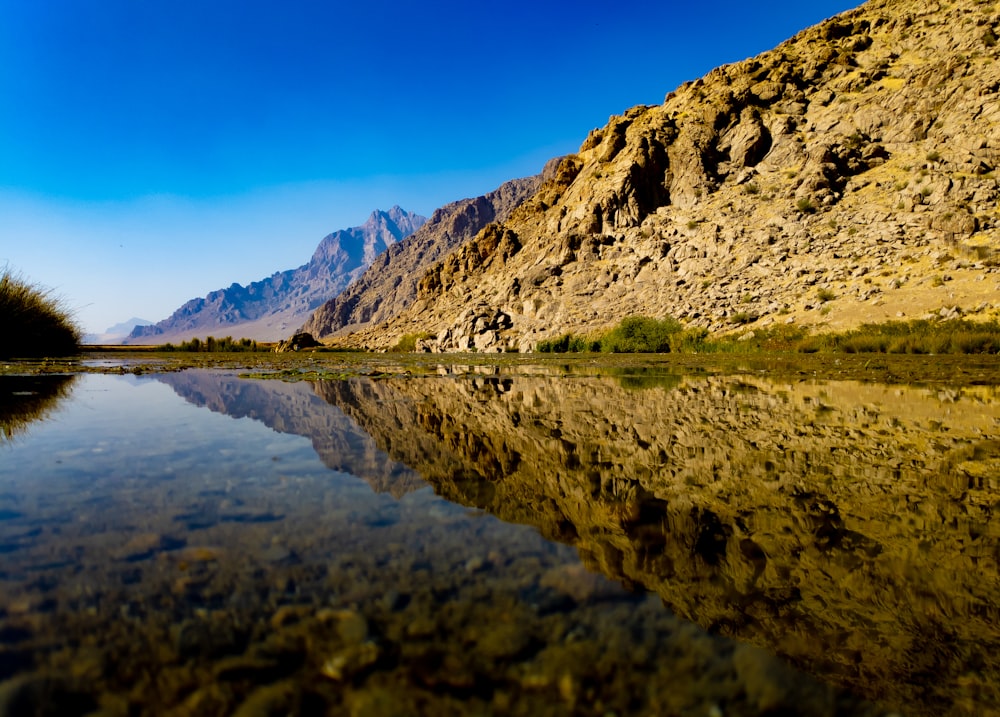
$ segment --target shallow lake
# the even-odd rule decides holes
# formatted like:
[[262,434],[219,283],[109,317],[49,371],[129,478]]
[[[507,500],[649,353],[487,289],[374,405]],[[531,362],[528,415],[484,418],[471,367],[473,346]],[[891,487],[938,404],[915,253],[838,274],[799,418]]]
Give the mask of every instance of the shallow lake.
[[0,714],[701,715],[995,714],[1000,700],[1000,528],[994,515],[1000,484],[1000,391],[993,385],[891,385],[858,381],[646,370],[442,365],[424,374],[289,382],[241,378],[236,371],[194,369],[145,375],[0,376]]

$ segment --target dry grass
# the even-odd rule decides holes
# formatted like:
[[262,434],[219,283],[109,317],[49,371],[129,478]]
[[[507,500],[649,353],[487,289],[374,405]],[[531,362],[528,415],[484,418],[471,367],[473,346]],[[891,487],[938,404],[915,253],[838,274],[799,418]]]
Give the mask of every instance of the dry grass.
[[0,271],[0,358],[58,356],[63,356],[75,353],[79,350],[80,330],[75,324],[69,311],[60,300],[52,296],[50,291],[29,283],[6,268]]

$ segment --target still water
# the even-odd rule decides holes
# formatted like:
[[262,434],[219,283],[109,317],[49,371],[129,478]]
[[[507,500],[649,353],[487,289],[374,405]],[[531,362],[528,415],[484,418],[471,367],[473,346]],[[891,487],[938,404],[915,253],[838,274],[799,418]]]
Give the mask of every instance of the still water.
[[912,387],[855,382],[647,373],[580,373],[443,366],[434,375],[290,382],[241,379],[235,372],[194,370],[145,376],[0,377],[0,714],[344,715],[779,715],[996,714],[1000,691],[1000,528],[992,515],[1000,488],[1000,397],[995,386]]

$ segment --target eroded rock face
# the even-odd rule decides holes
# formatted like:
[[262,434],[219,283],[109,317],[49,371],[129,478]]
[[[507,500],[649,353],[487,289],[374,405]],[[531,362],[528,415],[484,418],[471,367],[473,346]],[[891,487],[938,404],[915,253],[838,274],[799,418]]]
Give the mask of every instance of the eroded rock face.
[[1000,491],[1000,444],[991,438],[1000,419],[1000,396],[995,388],[906,387],[831,381],[780,381],[742,377],[621,376],[600,378],[507,376],[484,369],[471,369],[459,380],[417,379],[323,383],[317,390],[363,427],[392,458],[413,468],[449,499],[490,511],[506,520],[536,525],[544,536],[575,545],[587,564],[620,581],[656,591],[671,610],[708,628],[767,648],[820,675],[916,713],[972,712],[1000,698],[993,654],[999,646],[1000,528],[992,513]]
[[[803,32],[761,56],[720,68],[671,92],[661,106],[635,107],[589,135],[576,155],[566,158],[541,189],[511,215],[424,270],[418,299],[396,318],[344,340],[352,346],[391,347],[402,334],[466,335],[466,310],[484,305],[511,317],[511,326],[494,337],[484,333],[473,339],[493,350],[534,347],[540,339],[605,329],[627,315],[674,316],[692,325],[723,332],[750,318],[763,325],[790,321],[844,328],[866,321],[929,316],[948,304],[980,318],[997,317],[999,236],[994,215],[1000,192],[993,173],[1000,162],[1000,43],[990,39],[1000,28],[994,6],[975,0],[948,3],[875,0]],[[496,237],[516,237],[506,251],[484,251]],[[817,291],[837,296],[820,308]],[[449,337],[438,349],[454,348]]]

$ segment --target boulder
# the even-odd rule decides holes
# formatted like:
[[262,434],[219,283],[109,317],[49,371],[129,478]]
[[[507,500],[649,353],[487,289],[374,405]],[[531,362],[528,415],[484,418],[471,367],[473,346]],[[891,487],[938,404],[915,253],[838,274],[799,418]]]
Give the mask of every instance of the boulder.
[[273,351],[276,353],[291,352],[318,347],[322,345],[310,333],[302,332],[294,335],[288,339],[280,341]]

